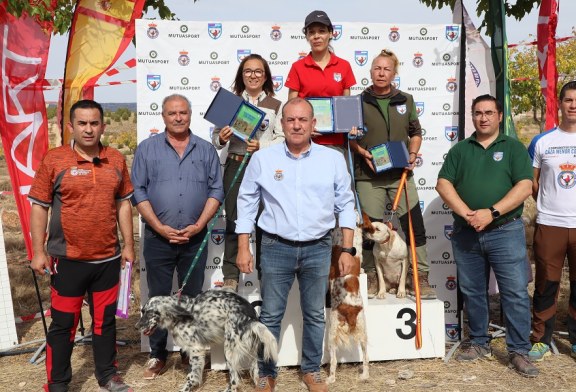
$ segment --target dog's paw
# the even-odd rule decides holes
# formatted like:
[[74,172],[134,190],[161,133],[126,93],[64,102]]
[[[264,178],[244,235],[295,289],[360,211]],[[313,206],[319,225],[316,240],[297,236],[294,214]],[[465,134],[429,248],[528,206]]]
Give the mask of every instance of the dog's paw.
[[386,292],[384,291],[380,292],[376,295],[376,298],[380,299],[384,299],[386,296]]
[[366,371],[364,371],[360,374],[359,378],[361,381],[365,381],[369,379],[369,373],[366,369]]
[[180,388],[179,392],[189,392],[193,389],[187,384],[183,385],[181,389]]
[[327,377],[326,381],[328,384],[332,384],[333,383],[336,381],[335,375],[329,375],[331,376]]
[[391,288],[389,292],[391,294],[396,294],[397,292],[396,288]]
[[406,294],[407,295],[405,290],[403,291],[398,291],[396,295],[397,298],[406,298]]

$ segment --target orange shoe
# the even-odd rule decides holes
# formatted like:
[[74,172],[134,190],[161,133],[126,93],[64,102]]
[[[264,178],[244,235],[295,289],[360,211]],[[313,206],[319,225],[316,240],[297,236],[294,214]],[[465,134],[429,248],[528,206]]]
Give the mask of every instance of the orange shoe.
[[275,388],[276,381],[273,377],[269,376],[264,376],[266,377],[259,377],[258,383],[257,384],[254,390],[254,392],[274,392]]
[[166,362],[157,358],[150,358],[145,365],[145,369],[143,375],[143,379],[150,380],[154,379],[160,375],[165,372]]
[[302,382],[309,392],[328,392],[328,386],[326,382],[322,380],[320,372],[314,372],[312,373],[308,373],[304,374],[302,378]]

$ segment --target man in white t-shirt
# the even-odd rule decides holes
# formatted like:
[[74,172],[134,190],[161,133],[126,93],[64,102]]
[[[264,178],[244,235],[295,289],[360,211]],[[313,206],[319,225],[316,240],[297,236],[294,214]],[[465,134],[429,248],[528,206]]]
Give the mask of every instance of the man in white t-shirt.
[[537,225],[534,237],[534,246],[536,270],[535,289],[533,301],[532,339],[534,343],[528,357],[533,361],[540,361],[550,354],[551,337],[555,324],[558,294],[564,261],[568,258],[571,290],[567,323],[570,343],[572,347],[571,355],[576,358],[576,175],[576,81],[571,81],[563,86],[560,93],[559,102],[562,119],[558,127],[535,137],[530,144],[529,151],[533,161],[534,174],[533,187],[533,196],[537,201]]

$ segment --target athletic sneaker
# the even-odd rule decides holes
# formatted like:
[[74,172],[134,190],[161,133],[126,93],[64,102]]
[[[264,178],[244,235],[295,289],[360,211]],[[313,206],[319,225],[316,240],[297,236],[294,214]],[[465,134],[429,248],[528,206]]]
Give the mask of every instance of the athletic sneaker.
[[576,358],[576,344],[574,344],[573,346],[572,344],[571,356],[574,358]]
[[468,341],[462,344],[460,352],[456,359],[460,361],[474,361],[483,358],[488,359],[492,358],[492,352],[490,346],[485,347]]
[[100,392],[134,392],[133,388],[126,384],[124,382],[120,375],[116,374],[107,382],[105,386],[100,386]]
[[549,344],[548,346],[547,344],[540,342],[536,342],[532,347],[528,354],[529,359],[534,362],[539,362],[543,360],[546,356],[551,356]]

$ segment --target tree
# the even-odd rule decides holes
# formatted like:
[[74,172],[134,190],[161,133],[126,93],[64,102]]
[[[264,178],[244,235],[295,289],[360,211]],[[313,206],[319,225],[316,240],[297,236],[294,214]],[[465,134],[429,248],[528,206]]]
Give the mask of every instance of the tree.
[[135,130],[131,130],[129,131],[122,131],[115,136],[114,141],[118,146],[118,148],[127,147],[130,151],[130,153],[134,153],[137,146],[137,139]]
[[[19,18],[24,12],[37,20],[40,25],[47,31],[52,24],[54,34],[65,34],[70,28],[75,6],[77,1],[75,0],[0,0],[7,3],[7,12]],[[145,0],[144,11],[146,15],[151,9],[157,11],[161,19],[175,20],[175,15],[165,3],[166,0]]]
[[[516,0],[513,5],[511,0],[504,0],[504,7],[507,16],[513,16],[516,20],[520,20],[527,14],[531,12],[534,7],[539,7],[542,0]],[[477,7],[476,11],[479,18],[483,13],[484,15],[483,22],[479,29],[490,26],[487,22],[489,15],[489,0],[477,0]],[[449,6],[453,10],[456,0],[420,0],[420,2],[434,9],[438,8],[439,10],[445,6]],[[487,35],[491,35],[491,31],[487,31]]]
[[[518,46],[510,49],[510,60],[509,65],[510,77],[512,81],[511,86],[511,101],[512,111],[516,114],[531,112],[534,123],[539,124],[542,131],[545,124],[545,102],[541,93],[536,53],[537,48],[534,44],[529,46]],[[573,38],[557,44],[556,63],[558,72],[557,91],[557,96],[562,86],[568,81],[576,79],[576,39]]]

